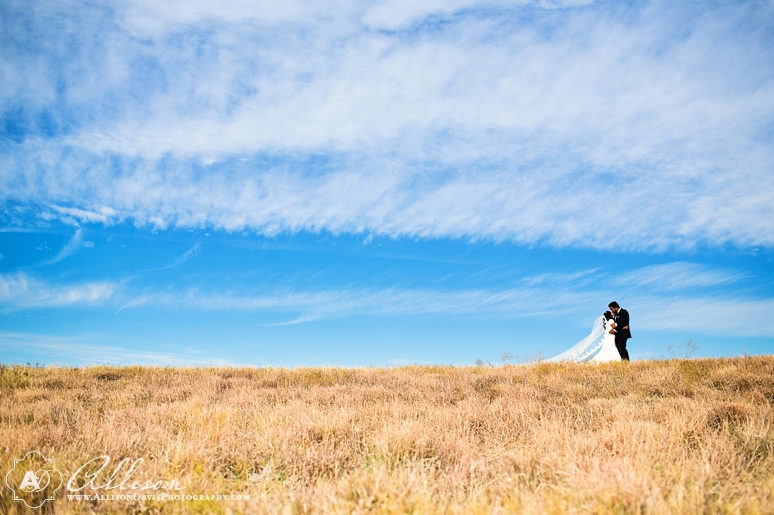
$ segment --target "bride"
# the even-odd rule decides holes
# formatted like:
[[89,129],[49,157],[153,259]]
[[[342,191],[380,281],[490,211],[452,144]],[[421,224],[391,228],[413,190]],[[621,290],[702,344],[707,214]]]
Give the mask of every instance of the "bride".
[[596,320],[593,328],[591,334],[566,351],[545,361],[552,362],[570,361],[575,362],[596,362],[617,361],[621,359],[620,355],[615,345],[615,335],[610,333],[611,329],[615,327],[611,311],[607,311]]

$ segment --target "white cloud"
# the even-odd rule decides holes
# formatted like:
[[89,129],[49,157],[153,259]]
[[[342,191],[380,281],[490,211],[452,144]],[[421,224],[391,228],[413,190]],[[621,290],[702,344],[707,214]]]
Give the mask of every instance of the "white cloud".
[[44,262],[40,266],[53,264],[59,262],[76,253],[80,248],[84,247],[89,248],[93,247],[93,242],[83,240],[83,231],[79,227],[67,243],[54,258]]
[[287,23],[312,23],[316,21],[333,20],[350,16],[358,9],[358,2],[319,1],[313,4],[296,0],[288,0],[281,2],[262,0],[238,0],[218,5],[208,0],[171,0],[164,2],[155,2],[151,0],[135,0],[116,6],[123,15],[118,19],[122,26],[141,36],[148,37],[156,37],[171,32],[177,32],[187,27],[201,23],[229,23],[252,22],[263,26]]
[[141,295],[123,305],[115,313],[118,314],[123,310],[138,306],[145,304],[148,299],[147,295]]
[[[363,17],[363,22],[367,25],[375,28],[393,30],[405,28],[415,22],[423,20],[430,16],[440,19],[448,18],[452,14],[477,5],[482,6],[491,5],[491,2],[478,2],[474,0],[430,0],[422,2],[416,2],[409,0],[389,0],[376,3],[366,11]],[[527,2],[513,2],[514,5]],[[501,2],[505,4],[512,2]]]
[[[600,248],[655,249],[703,244],[774,245],[771,124],[774,119],[774,87],[770,32],[771,6],[743,3],[703,9],[676,4],[569,7],[579,2],[324,2],[312,6],[294,2],[234,2],[222,7],[204,1],[163,3],[143,1],[129,2],[102,16],[95,6],[73,5],[64,29],[41,31],[46,50],[34,60],[11,52],[5,57],[9,87],[5,98],[50,110],[56,97],[68,113],[84,111],[72,130],[54,138],[31,136],[11,147],[0,169],[0,195],[10,199],[73,206],[54,210],[62,219],[105,224],[127,219],[156,226],[246,228],[269,234],[279,231],[322,230],[404,236],[477,238]],[[81,46],[68,60],[55,60],[70,37]],[[49,67],[60,71],[68,88],[58,97]],[[29,11],[42,24],[54,6]],[[547,7],[568,7],[548,14]]]
[[[223,309],[254,310],[299,313],[278,325],[287,325],[360,315],[407,316],[431,314],[454,315],[478,315],[519,318],[530,317],[566,317],[569,321],[592,305],[598,305],[600,315],[614,295],[612,290],[585,288],[576,284],[563,287],[498,290],[467,290],[449,291],[427,290],[341,290],[274,293],[260,296],[229,293],[212,294],[192,289],[185,293],[145,296],[143,302],[165,308],[217,310]],[[633,327],[653,331],[694,331],[700,334],[724,335],[738,337],[774,337],[774,300],[711,295],[700,298],[640,292],[623,305],[632,313]]]
[[550,272],[524,278],[524,283],[531,285],[547,284],[554,285],[567,285],[571,284],[577,287],[578,281],[588,281],[598,279],[600,268],[594,268],[576,272],[564,273],[556,273]]
[[53,285],[24,273],[13,273],[11,274],[0,274],[0,304],[4,304],[13,309],[78,305],[100,305],[112,298],[120,283],[103,281],[91,282],[69,285]]
[[257,293],[253,291],[212,291],[196,288],[161,291],[145,290],[142,294],[132,293],[124,283],[97,282],[63,285],[51,284],[22,273],[0,275],[0,305],[7,310],[69,306],[120,307],[116,313],[147,307],[155,309],[215,311],[222,310],[252,311],[287,316],[277,326],[364,315],[391,316],[446,315],[492,316],[499,319],[529,317],[576,320],[579,313],[589,313],[589,306],[598,306],[598,315],[605,309],[607,302],[616,298],[632,315],[633,329],[668,332],[673,331],[740,337],[774,337],[774,299],[724,294],[714,291],[699,298],[675,293],[674,281],[681,282],[681,288],[727,285],[739,278],[733,273],[702,268],[698,276],[684,275],[685,265],[667,266],[641,269],[632,273],[632,277],[643,279],[639,287],[631,281],[625,290],[615,285],[605,286],[610,276],[597,274],[597,287],[588,281],[593,270],[535,281],[522,288],[498,289],[456,289],[346,288],[308,291],[276,290]]
[[195,257],[201,253],[201,245],[198,243],[192,247],[185,252],[171,263],[163,267],[146,270],[144,271],[154,271],[165,270],[176,267],[182,264]]
[[174,261],[171,266],[177,266],[200,254],[201,248],[199,242],[189,249],[181,256]]
[[260,295],[234,292],[206,292],[196,288],[182,291],[152,294],[146,294],[120,309],[125,309],[137,305],[151,305],[169,309],[222,310],[251,310],[271,312],[302,313],[280,325],[285,325],[318,320],[363,315],[479,314],[494,314],[517,317],[531,316],[545,313],[548,309],[561,310],[585,298],[587,294],[549,292],[532,289],[498,291],[494,290],[472,290],[446,291],[415,289],[340,289],[303,292],[293,291],[277,291]]
[[693,331],[702,334],[720,335],[736,337],[764,337],[771,338],[774,334],[774,299],[748,299],[711,297],[701,298],[678,297],[674,298],[650,298],[639,299],[633,303],[630,311],[636,313],[636,319],[633,315],[633,329],[638,326],[648,330],[659,331],[678,331],[682,333]]
[[71,219],[76,223],[100,223],[108,225],[114,221],[116,214],[115,210],[104,206],[99,208],[95,211],[91,211],[77,208],[69,208],[53,205],[50,207],[59,214],[59,218],[64,220]]
[[489,10],[500,9],[504,10],[531,7],[542,9],[551,9],[582,6],[592,4],[594,0],[500,0],[481,1],[477,0],[428,0],[421,2],[409,0],[387,0],[376,3],[368,8],[362,18],[363,22],[367,25],[377,29],[396,30],[406,29],[413,24],[430,18],[432,21],[447,20],[454,15],[469,10]]
[[645,267],[615,276],[615,283],[622,286],[635,287],[647,286],[662,290],[679,290],[688,288],[705,287],[734,283],[746,277],[746,275],[739,272],[728,270],[710,269],[700,264],[685,262],[675,262],[666,264]]
[[82,229],[78,229],[70,239],[67,244],[63,247],[55,258],[52,262],[56,262],[66,258],[78,251],[82,245],[83,241],[82,234]]
[[0,351],[11,353],[22,348],[26,350],[25,354],[32,352],[45,356],[46,364],[59,363],[126,365],[133,364],[151,364],[171,366],[193,366],[200,365],[235,366],[233,362],[208,356],[197,355],[192,349],[185,352],[165,353],[99,344],[94,336],[87,335],[66,337],[41,334],[0,332]]

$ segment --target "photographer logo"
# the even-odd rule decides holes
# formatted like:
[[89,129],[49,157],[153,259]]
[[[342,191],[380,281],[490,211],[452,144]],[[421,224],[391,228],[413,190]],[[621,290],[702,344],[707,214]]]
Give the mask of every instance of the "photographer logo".
[[46,502],[55,500],[56,491],[63,485],[63,476],[56,468],[53,460],[47,458],[38,451],[30,451],[21,459],[14,460],[14,465],[6,475],[6,485],[13,493],[14,501],[22,502],[28,507],[34,509],[42,507]]

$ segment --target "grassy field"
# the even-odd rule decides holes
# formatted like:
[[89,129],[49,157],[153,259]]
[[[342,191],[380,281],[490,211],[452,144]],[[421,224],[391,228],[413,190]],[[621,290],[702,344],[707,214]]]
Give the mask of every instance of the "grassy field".
[[[0,367],[0,473],[3,477],[26,452],[34,449],[53,459],[67,482],[79,467],[100,456],[111,456],[111,464],[90,484],[105,487],[113,465],[124,458],[143,459],[131,479],[150,482],[178,480],[184,494],[249,496],[249,500],[122,500],[117,496],[137,490],[83,490],[79,493],[115,495],[105,500],[68,500],[64,486],[38,513],[659,513],[774,513],[774,356],[727,359],[673,360],[594,365],[552,364],[494,367],[306,368],[301,369],[100,367],[74,368]],[[0,513],[32,513],[2,484]],[[73,485],[83,487],[102,461],[87,466]]]

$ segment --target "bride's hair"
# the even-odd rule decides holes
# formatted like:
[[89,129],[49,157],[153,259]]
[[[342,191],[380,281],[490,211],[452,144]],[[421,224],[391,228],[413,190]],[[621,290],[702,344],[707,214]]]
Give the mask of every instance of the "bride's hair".
[[613,317],[612,313],[609,311],[605,311],[604,313],[604,317],[608,320],[612,319]]

